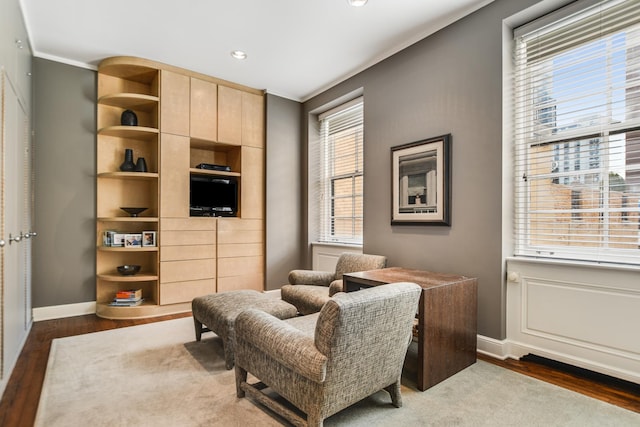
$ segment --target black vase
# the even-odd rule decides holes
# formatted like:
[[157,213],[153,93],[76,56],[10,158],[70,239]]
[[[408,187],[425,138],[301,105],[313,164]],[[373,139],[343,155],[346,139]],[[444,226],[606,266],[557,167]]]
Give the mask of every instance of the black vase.
[[125,126],[137,126],[138,122],[136,114],[131,110],[126,109],[122,114],[121,117],[121,124]]
[[143,157],[139,157],[137,160],[135,167],[135,171],[138,172],[147,172],[147,167],[145,159]]
[[120,166],[120,170],[126,172],[134,171],[136,166],[133,161],[133,153],[132,149],[125,149],[125,154],[124,161]]

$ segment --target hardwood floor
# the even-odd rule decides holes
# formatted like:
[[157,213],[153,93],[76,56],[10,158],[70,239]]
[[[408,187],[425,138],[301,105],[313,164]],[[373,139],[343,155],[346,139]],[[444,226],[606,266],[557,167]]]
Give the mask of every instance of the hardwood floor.
[[[147,319],[133,320],[110,320],[91,315],[37,322],[34,324],[0,402],[0,426],[9,427],[28,427],[33,425],[46,369],[51,341],[56,338],[82,334],[190,316],[189,313]],[[526,358],[518,361],[510,359],[503,361],[479,354],[478,359],[581,393],[636,412],[640,413],[640,385],[627,382],[534,358]]]
[[478,359],[483,360],[528,376],[536,378],[547,382],[609,403],[636,412],[640,413],[640,384],[633,383],[546,359],[534,356],[526,356],[520,360],[508,359],[503,361],[480,354],[478,354]]
[[191,312],[182,314],[135,320],[113,320],[103,319],[93,315],[88,315],[44,321],[34,323],[23,349],[10,378],[0,402],[0,426],[7,427],[31,427],[34,423],[47,364],[52,339],[124,327],[189,316]]

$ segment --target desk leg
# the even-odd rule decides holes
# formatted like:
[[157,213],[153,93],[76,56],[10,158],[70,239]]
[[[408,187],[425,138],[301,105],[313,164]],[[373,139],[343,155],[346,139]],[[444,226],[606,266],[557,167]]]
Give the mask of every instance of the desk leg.
[[423,290],[421,294],[419,309],[418,373],[417,387],[420,391],[424,391],[470,365],[476,362],[477,324],[477,279],[471,279],[467,281]]
[[417,363],[418,367],[417,372],[417,386],[418,390],[422,391],[426,390],[427,386],[425,383],[425,368],[426,370],[425,361],[425,342],[426,338],[425,303],[425,290],[421,292],[418,309],[418,358]]

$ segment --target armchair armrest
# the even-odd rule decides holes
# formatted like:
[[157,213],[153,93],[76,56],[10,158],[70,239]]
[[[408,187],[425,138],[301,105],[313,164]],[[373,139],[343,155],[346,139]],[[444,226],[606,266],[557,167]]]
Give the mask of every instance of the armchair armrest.
[[292,270],[288,276],[288,280],[290,284],[297,285],[311,285],[328,286],[334,280],[335,274],[334,272],[321,271],[313,270]]
[[339,279],[331,282],[329,286],[329,296],[331,297],[337,293],[340,292],[345,292],[343,279]]
[[235,322],[236,341],[244,340],[286,367],[303,376],[315,382],[321,382],[325,381],[327,357],[318,351],[315,346],[313,337],[269,314],[256,309],[248,309],[239,314]]

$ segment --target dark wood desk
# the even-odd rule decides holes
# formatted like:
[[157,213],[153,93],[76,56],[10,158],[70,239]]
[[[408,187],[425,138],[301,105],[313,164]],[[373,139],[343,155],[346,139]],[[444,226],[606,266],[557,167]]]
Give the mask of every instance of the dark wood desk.
[[423,391],[476,362],[477,340],[477,279],[458,275],[438,273],[394,267],[390,268],[345,274],[343,278],[346,292],[355,291],[367,287],[400,282],[411,282],[419,284],[423,289],[420,300],[418,315],[418,369],[417,388]]

